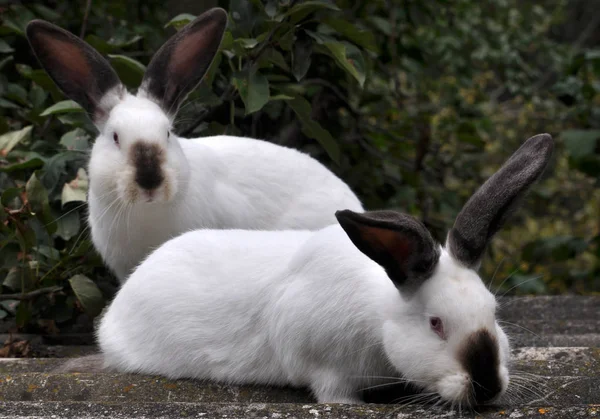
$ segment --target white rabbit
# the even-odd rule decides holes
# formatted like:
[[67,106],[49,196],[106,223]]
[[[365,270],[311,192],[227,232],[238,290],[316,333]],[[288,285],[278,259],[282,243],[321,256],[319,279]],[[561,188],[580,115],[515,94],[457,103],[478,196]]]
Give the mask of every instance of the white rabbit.
[[304,231],[265,232],[234,230],[199,230],[181,235],[158,248],[133,273],[103,316],[97,333],[106,369],[161,375],[172,378],[190,377],[231,383],[308,386],[319,402],[359,402],[359,390],[376,384],[382,377],[401,377],[428,392],[436,393],[444,401],[470,405],[493,401],[503,394],[508,384],[509,341],[495,318],[496,301],[476,272],[487,244],[532,184],[540,177],[552,154],[553,142],[549,135],[543,134],[530,138],[466,203],[449,234],[445,248],[436,243],[425,227],[413,217],[392,211],[354,212],[346,210],[335,213],[339,223],[314,232]]
[[43,67],[66,95],[80,104],[88,113],[99,130],[89,161],[90,186],[88,195],[89,219],[93,244],[122,283],[135,267],[152,249],[184,232],[198,228],[274,230],[289,229],[317,229],[335,223],[334,211],[340,207],[362,211],[361,203],[346,184],[316,160],[295,150],[259,140],[226,136],[219,136],[190,140],[178,138],[171,130],[174,117],[180,104],[202,79],[218,50],[227,22],[227,13],[216,7],[201,15],[167,41],[151,60],[137,95],[129,94],[107,61],[89,45],[70,33],[45,21],[34,20],[27,27],[27,36],[32,48]]

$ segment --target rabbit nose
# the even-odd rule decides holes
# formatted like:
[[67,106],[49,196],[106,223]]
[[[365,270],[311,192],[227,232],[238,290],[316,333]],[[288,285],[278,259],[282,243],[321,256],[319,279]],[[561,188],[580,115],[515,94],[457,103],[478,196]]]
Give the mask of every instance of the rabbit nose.
[[492,400],[501,393],[502,389],[500,374],[499,346],[494,335],[485,329],[481,329],[471,334],[464,342],[460,352],[460,359],[466,372],[470,376],[473,387],[473,397],[477,403],[484,403]]
[[148,190],[153,190],[159,187],[164,182],[164,176],[162,172],[161,164],[164,159],[162,148],[155,144],[146,144],[142,142],[136,142],[132,147],[132,158],[135,168],[135,182],[142,188]]
[[473,382],[474,398],[477,404],[481,404],[492,401],[499,394],[501,390],[500,386],[485,387],[481,385],[476,382]]

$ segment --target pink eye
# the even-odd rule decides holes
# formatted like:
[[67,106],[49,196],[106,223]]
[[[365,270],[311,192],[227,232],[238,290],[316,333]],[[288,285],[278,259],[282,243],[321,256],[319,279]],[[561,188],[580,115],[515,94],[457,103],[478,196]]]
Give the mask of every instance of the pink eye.
[[431,317],[430,320],[430,326],[431,328],[440,338],[445,340],[446,338],[444,331],[442,320],[438,317]]
[[117,133],[115,133],[117,132],[113,133],[113,139],[115,144],[118,145],[119,145],[119,138]]

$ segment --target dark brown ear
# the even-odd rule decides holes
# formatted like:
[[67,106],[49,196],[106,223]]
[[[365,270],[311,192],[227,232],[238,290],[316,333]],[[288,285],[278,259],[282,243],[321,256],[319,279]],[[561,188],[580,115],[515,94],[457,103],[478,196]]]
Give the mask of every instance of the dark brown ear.
[[[80,104],[88,113],[96,124],[100,123],[107,117],[110,110],[122,96],[125,91],[117,75],[108,62],[95,50],[88,44],[69,32],[43,20],[33,20],[27,25],[26,34],[31,47],[42,66],[66,96]],[[105,97],[112,93],[115,97]]]
[[539,179],[551,158],[553,147],[552,137],[548,134],[541,134],[528,139],[509,159],[499,170],[482,185],[468,201],[459,214],[448,236],[447,246],[451,255],[465,266],[474,269],[478,269],[485,249],[492,237],[502,226],[513,211],[517,208],[531,186]]
[[384,268],[390,278],[397,287],[408,285],[417,285],[432,275],[440,256],[440,250],[429,232],[423,224],[411,216],[392,211],[369,211],[361,214],[346,210],[336,212],[336,218],[355,246],[363,253]]
[[181,103],[194,88],[198,85],[210,66],[220,46],[227,24],[227,13],[222,8],[213,8],[202,14],[169,39],[157,52],[149,64],[140,88],[139,96],[146,96],[157,102],[166,113],[171,116],[175,115]]

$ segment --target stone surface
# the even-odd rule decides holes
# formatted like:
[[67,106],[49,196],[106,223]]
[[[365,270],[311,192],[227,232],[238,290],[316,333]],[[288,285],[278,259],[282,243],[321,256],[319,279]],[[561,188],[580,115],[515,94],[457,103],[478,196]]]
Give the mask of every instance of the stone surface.
[[[64,360],[48,358],[34,359],[0,359],[0,418],[114,418],[135,417],[158,418],[186,417],[267,418],[395,418],[399,419],[460,417],[460,411],[423,405],[395,405],[391,404],[339,405],[315,404],[310,394],[302,389],[270,388],[254,386],[229,386],[186,380],[173,381],[151,376],[105,373],[99,374],[59,374],[52,372]],[[477,413],[462,412],[464,417],[492,418],[600,418],[600,297],[533,297],[502,299],[499,316],[513,343],[510,389],[506,397],[493,407],[479,408]],[[96,351],[93,346],[58,346],[48,345],[52,338],[35,338],[42,355],[64,357],[77,356]],[[386,393],[393,400],[406,393],[406,389],[391,387]],[[74,337],[65,340],[79,345],[82,341]],[[387,399],[370,394],[370,401]]]
[[[43,418],[85,419],[108,418],[118,419],[134,417],[143,418],[281,418],[315,419],[320,418],[416,419],[451,418],[461,417],[459,412],[430,407],[387,405],[294,404],[290,403],[267,404],[263,403],[239,404],[201,403],[131,403],[124,405],[112,403],[58,402],[42,403],[0,402],[0,419]],[[512,419],[517,418],[568,419],[579,418],[600,418],[600,405],[581,405],[559,408],[542,405],[506,409],[496,408],[479,409],[476,413],[462,411],[462,417]]]
[[[190,380],[168,380],[163,378],[143,375],[109,373],[93,374],[78,373],[58,374],[50,372],[62,361],[54,359],[17,360],[0,360],[0,401],[41,401],[120,402],[124,403],[137,402],[228,403],[310,403],[314,401],[308,392],[300,389],[280,388],[269,388],[258,386],[228,386]],[[552,406],[566,406],[582,404],[600,404],[600,348],[544,348],[528,347],[514,349],[511,366],[513,383],[503,406],[516,406],[526,403],[541,403]],[[407,394],[403,388],[398,386],[387,391],[391,400]]]

